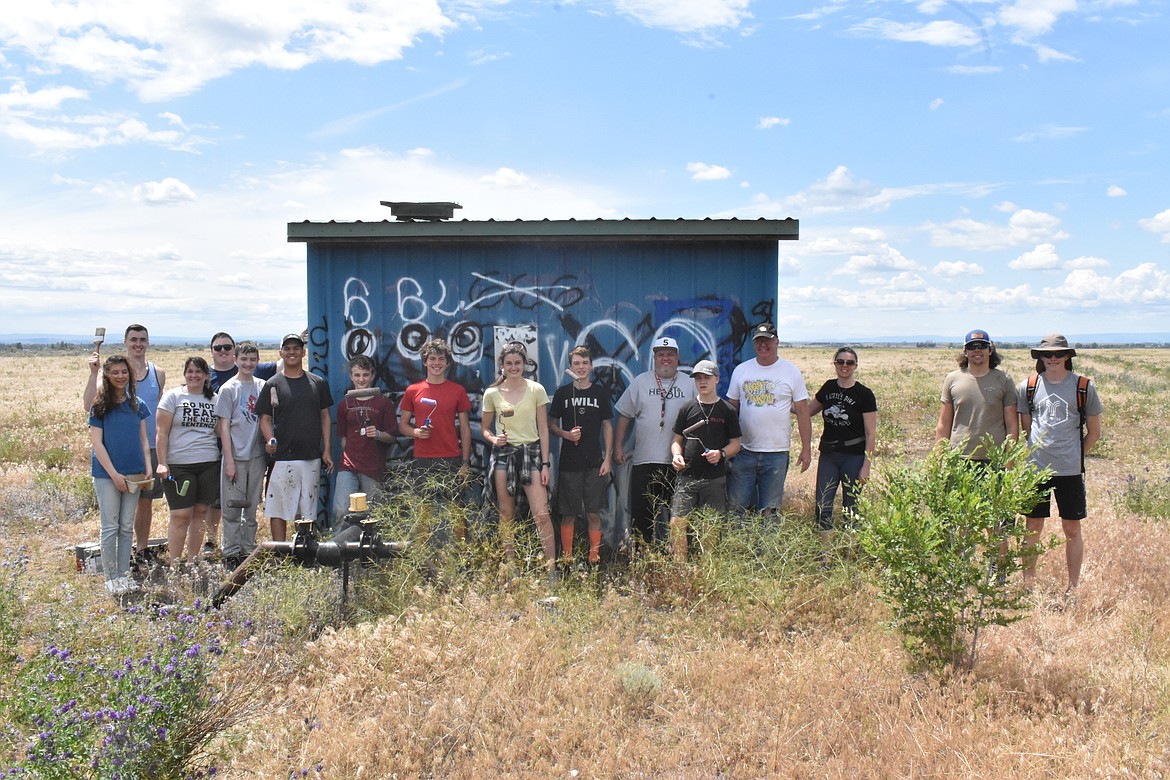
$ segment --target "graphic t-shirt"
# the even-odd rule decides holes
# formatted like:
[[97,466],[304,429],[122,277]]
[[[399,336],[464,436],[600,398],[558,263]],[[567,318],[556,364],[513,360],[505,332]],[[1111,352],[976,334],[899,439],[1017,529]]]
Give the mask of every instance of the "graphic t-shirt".
[[561,428],[567,431],[580,425],[582,436],[576,443],[561,439],[558,469],[562,471],[580,471],[599,468],[603,460],[602,443],[602,423],[613,419],[612,404],[609,391],[596,383],[591,383],[588,388],[578,389],[571,382],[556,389],[550,407],[550,416],[557,420]]
[[851,454],[865,453],[865,440],[864,413],[877,411],[876,399],[872,391],[860,383],[854,383],[851,387],[841,388],[835,378],[825,382],[815,395],[822,407],[822,417],[824,425],[819,447],[821,451],[841,452]]
[[264,453],[264,444],[259,429],[259,417],[255,409],[257,401],[265,381],[254,377],[246,382],[237,375],[223,384],[216,396],[215,403],[216,416],[229,420],[233,458],[244,460],[259,457]]
[[620,397],[615,407],[618,414],[636,421],[633,427],[634,443],[632,461],[633,465],[652,464],[670,464],[671,458],[672,426],[683,406],[696,394],[694,379],[680,371],[670,379],[660,379],[654,371],[647,371],[637,376]]
[[201,393],[189,393],[183,385],[166,392],[157,406],[160,412],[165,411],[173,414],[167,449],[167,463],[179,465],[210,462],[220,460],[220,454],[215,430],[217,418],[214,399],[207,398]]
[[739,417],[743,432],[742,446],[753,452],[785,452],[791,448],[791,409],[795,403],[809,398],[801,372],[792,364],[780,357],[770,366],[761,366],[755,358],[738,365],[733,371],[728,390],[728,399],[739,402]]
[[[1078,375],[1071,372],[1059,383],[1050,382],[1042,372],[1038,377],[1033,398],[1028,444],[1036,448],[1028,459],[1039,467],[1052,467],[1055,476],[1073,476],[1081,473],[1081,428],[1076,396]],[[1085,417],[1100,415],[1103,411],[1103,406],[1094,382],[1090,381],[1087,387]],[[1017,408],[1023,413],[1028,413],[1027,380],[1023,380],[1017,387]]]

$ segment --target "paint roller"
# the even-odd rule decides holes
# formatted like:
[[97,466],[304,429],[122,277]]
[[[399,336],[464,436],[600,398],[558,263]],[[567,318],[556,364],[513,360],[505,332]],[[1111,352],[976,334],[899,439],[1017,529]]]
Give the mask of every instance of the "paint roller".
[[701,420],[684,429],[682,433],[685,438],[699,443],[703,448],[703,454],[705,455],[709,453],[710,449],[699,439],[691,434],[702,428],[707,424],[707,420]]
[[506,436],[507,433],[506,428],[506,419],[514,416],[515,412],[512,408],[507,408],[500,411],[501,423],[501,433]]
[[427,397],[420,397],[419,403],[428,407],[427,415],[425,419],[423,427],[430,428],[432,424],[432,418],[431,416],[437,406],[437,400]]

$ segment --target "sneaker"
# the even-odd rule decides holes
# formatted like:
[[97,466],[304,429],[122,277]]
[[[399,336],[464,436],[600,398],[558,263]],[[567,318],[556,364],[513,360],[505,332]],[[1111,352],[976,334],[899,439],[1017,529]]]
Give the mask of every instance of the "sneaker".
[[201,550],[202,557],[207,560],[219,560],[221,556],[220,548],[213,542],[207,540],[204,544]]

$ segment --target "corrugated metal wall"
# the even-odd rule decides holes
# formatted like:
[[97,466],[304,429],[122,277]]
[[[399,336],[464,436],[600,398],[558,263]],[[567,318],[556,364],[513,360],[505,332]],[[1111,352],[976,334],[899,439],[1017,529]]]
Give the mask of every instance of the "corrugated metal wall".
[[497,332],[527,339],[537,378],[550,392],[567,380],[568,352],[579,343],[592,347],[596,378],[610,387],[615,402],[631,378],[651,367],[651,341],[664,334],[679,340],[681,365],[687,369],[701,359],[715,358],[721,369],[721,394],[735,364],[753,352],[743,346],[753,325],[774,319],[777,284],[777,249],[775,240],[573,241],[553,240],[337,243],[308,241],[309,364],[329,381],[336,399],[347,389],[346,361],[361,353],[375,360],[378,381],[396,403],[407,385],[423,377],[417,350],[430,338],[444,337],[452,344],[457,360],[452,377],[470,392],[477,447],[479,404],[484,388],[494,379]]

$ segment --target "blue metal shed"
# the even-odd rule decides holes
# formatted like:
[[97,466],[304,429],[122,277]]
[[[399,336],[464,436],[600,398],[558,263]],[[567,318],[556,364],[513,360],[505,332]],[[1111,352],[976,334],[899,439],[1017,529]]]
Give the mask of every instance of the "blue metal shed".
[[310,369],[327,378],[336,399],[347,389],[346,362],[361,353],[375,360],[378,382],[396,403],[407,386],[423,377],[418,351],[429,338],[444,337],[454,348],[456,366],[451,376],[468,390],[478,440],[479,400],[495,374],[495,358],[501,343],[515,339],[528,343],[533,374],[550,392],[563,382],[570,349],[581,343],[592,349],[597,380],[609,386],[615,401],[632,377],[652,367],[650,342],[666,334],[679,340],[681,367],[688,369],[701,359],[715,359],[721,370],[721,393],[755,323],[775,320],[778,273],[777,241],[798,239],[798,220],[621,220],[300,222],[288,224],[288,241],[307,243]]

